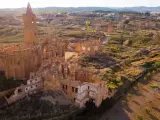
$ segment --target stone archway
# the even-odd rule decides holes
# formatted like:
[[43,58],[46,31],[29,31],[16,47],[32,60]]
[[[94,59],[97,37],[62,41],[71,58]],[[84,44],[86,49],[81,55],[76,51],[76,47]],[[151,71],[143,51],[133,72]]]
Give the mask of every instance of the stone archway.
[[0,57],[0,75],[5,75],[4,64],[2,63],[4,63],[2,59]]
[[85,105],[87,109],[91,109],[96,108],[95,99],[90,98],[88,101],[86,101]]

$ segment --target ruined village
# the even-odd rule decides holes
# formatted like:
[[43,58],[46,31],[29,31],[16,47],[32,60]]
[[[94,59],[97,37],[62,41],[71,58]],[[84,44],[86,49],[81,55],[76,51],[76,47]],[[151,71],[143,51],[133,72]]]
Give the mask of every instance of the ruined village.
[[[8,83],[4,82],[8,88],[5,88],[0,91],[0,108],[7,109],[12,112],[1,111],[0,119],[9,120],[15,119],[19,120],[40,119],[44,118],[48,119],[56,116],[58,120],[65,118],[69,120],[74,118],[68,116],[73,113],[76,117],[76,112],[87,108],[88,104],[92,104],[94,112],[89,112],[86,116],[81,112],[80,118],[88,118],[97,120],[99,116],[102,120],[106,120],[107,117],[110,120],[119,120],[111,114],[116,113],[123,114],[119,107],[120,101],[126,107],[127,102],[130,103],[133,110],[137,111],[138,107],[129,102],[136,100],[129,100],[132,96],[134,90],[130,90],[130,87],[134,87],[139,81],[144,82],[151,79],[154,81],[148,84],[148,89],[143,83],[144,89],[148,90],[152,99],[148,98],[148,102],[156,101],[155,106],[159,103],[160,81],[159,83],[160,51],[160,37],[159,32],[160,27],[159,14],[152,14],[146,13],[142,14],[138,13],[118,13],[110,12],[106,13],[102,11],[75,12],[67,12],[47,13],[45,12],[37,13],[37,11],[32,9],[30,4],[28,3],[27,7],[17,15],[10,17],[6,16],[8,21],[0,19],[1,24],[0,29],[1,32],[5,31],[6,35],[0,34],[1,39],[0,50],[0,71],[1,79],[5,79]],[[116,106],[108,112],[103,114],[96,112],[102,109],[107,110],[113,103]],[[126,114],[133,119],[137,118],[137,114],[133,115],[128,112]],[[15,115],[22,107],[22,114]],[[14,40],[4,36],[11,36],[17,38]],[[154,116],[159,117],[156,110],[154,110]],[[137,103],[140,101],[136,101],[135,103],[143,106],[143,103]],[[25,111],[27,103],[29,107]],[[140,90],[137,86],[135,91]],[[125,120],[129,117],[120,119],[121,120]],[[10,113],[12,117],[6,116]],[[141,100],[143,98],[137,98]],[[13,110],[15,106],[15,112]],[[138,117],[141,118],[140,114]],[[121,101],[117,100],[122,99]]]
[[34,94],[38,91],[43,89],[60,90],[68,97],[73,103],[80,107],[84,107],[86,102],[90,99],[93,99],[96,105],[98,106],[101,104],[102,100],[107,98],[108,94],[108,90],[104,83],[98,78],[94,75],[94,71],[91,71],[87,68],[81,66],[78,62],[79,57],[83,54],[95,54],[99,50],[102,43],[100,39],[87,42],[86,41],[82,42],[78,41],[72,45],[65,43],[57,38],[49,38],[43,41],[38,46],[35,42],[37,38],[37,32],[36,17],[32,10],[30,4],[28,4],[26,12],[23,16],[24,26],[24,42],[25,43],[6,47],[8,48],[2,48],[1,55],[1,60],[4,67],[5,74],[7,78],[19,79],[28,81],[26,85],[22,85],[16,88],[14,92],[11,96],[5,98],[8,104],[15,102],[21,99],[29,94]]

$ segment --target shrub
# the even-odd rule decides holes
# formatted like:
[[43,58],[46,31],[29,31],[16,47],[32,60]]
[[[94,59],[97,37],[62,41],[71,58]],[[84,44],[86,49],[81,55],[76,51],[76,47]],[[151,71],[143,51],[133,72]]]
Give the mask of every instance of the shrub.
[[128,102],[126,100],[122,100],[122,104],[126,104]]
[[129,24],[130,21],[129,20],[125,20],[124,23],[125,24]]
[[151,68],[153,66],[154,62],[147,62],[143,64],[142,67],[146,69],[149,68]]
[[146,108],[145,111],[147,114],[150,114],[151,110],[152,109]]
[[160,62],[156,62],[152,65],[155,67],[160,67]]
[[136,116],[137,120],[144,120],[142,116],[138,115],[137,114],[137,118]]
[[148,71],[147,76],[150,76],[152,74],[149,72]]
[[144,80],[147,80],[147,77],[144,77]]
[[133,95],[129,93],[128,92],[127,97],[131,97]]
[[154,83],[148,85],[153,88],[158,88],[158,85]]
[[157,72],[154,70],[151,72],[154,74]]
[[108,88],[113,89],[119,88],[118,87],[115,83],[111,82],[107,84]]

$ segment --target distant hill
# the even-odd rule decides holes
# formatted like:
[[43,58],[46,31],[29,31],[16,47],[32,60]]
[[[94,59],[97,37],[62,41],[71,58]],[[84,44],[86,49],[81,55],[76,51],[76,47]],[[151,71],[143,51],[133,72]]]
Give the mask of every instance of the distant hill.
[[54,7],[38,8],[34,8],[37,10],[44,11],[42,10],[47,11],[53,11],[51,10],[60,11],[93,11],[97,10],[108,11],[131,11],[144,12],[148,11],[153,12],[160,12],[160,6],[158,7],[145,7],[141,6],[139,7],[125,7],[121,8],[113,7],[114,8],[110,7]]
[[121,8],[117,8],[117,10],[126,11],[131,11],[144,12],[148,11],[153,12],[160,12],[160,6],[156,7],[149,7],[142,6],[138,7],[129,7]]
[[[120,8],[116,7],[50,7],[38,8],[34,8],[34,11],[37,12],[60,12],[71,11],[69,12],[74,11],[72,12],[79,11],[95,11],[99,10],[104,11],[128,11],[143,12],[148,12],[146,11],[153,12],[160,12],[160,6],[158,7],[147,7],[141,6],[139,7],[124,7]],[[25,12],[25,8],[21,8],[11,9],[7,8],[9,9],[0,9],[0,17],[3,13],[3,15],[6,14],[11,14],[20,13],[20,14]]]
[[53,11],[51,10],[60,11],[93,11],[97,10],[110,11],[115,11],[115,9],[106,7],[48,7],[44,8],[36,8],[34,9],[38,10],[51,11],[49,10]]

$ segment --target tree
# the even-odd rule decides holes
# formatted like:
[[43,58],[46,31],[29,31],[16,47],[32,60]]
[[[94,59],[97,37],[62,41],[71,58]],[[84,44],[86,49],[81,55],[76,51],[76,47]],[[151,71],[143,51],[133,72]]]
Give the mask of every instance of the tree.
[[129,24],[130,21],[129,20],[125,20],[124,23],[125,24]]
[[90,21],[88,20],[85,21],[86,30],[88,30],[88,26],[90,25]]
[[150,16],[150,12],[148,10],[146,13],[145,11],[145,16]]

